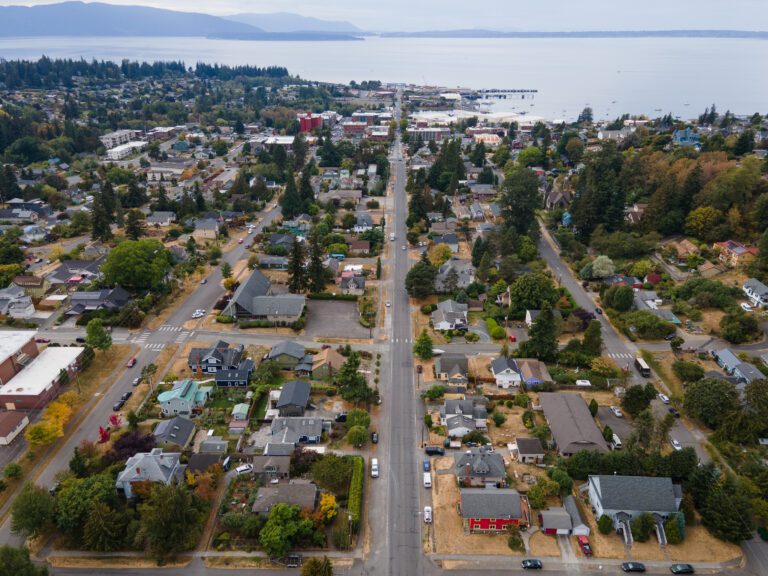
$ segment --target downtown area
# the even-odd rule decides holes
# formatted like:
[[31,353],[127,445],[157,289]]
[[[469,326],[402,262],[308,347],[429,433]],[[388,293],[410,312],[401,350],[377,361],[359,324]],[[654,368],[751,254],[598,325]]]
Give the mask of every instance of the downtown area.
[[533,568],[549,574],[768,574],[768,118],[709,106],[684,118],[664,112],[602,119],[588,106],[570,121],[532,116],[533,87],[501,85],[486,90],[359,80],[345,85],[304,80],[282,67],[41,59],[0,61],[0,575],[276,574],[381,576],[518,574]]

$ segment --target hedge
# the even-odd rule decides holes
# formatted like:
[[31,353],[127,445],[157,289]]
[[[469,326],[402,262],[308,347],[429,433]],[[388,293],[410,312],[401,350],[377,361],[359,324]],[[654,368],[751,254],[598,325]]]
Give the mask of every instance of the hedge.
[[358,301],[358,295],[348,294],[336,294],[325,292],[321,293],[312,293],[307,295],[307,298],[315,300],[330,300],[353,301]]
[[223,315],[217,315],[216,317],[216,321],[217,323],[228,324],[234,323],[235,319],[233,316]]
[[295,322],[288,324],[284,322],[280,322],[276,323],[268,320],[242,320],[237,323],[240,329],[254,328],[271,328],[276,326],[281,327],[289,327],[295,331],[299,331],[304,328],[306,320],[303,317]]
[[351,479],[348,500],[348,511],[352,517],[352,532],[357,534],[360,524],[362,512],[363,486],[365,471],[364,461],[362,457],[358,456],[353,456],[353,471]]

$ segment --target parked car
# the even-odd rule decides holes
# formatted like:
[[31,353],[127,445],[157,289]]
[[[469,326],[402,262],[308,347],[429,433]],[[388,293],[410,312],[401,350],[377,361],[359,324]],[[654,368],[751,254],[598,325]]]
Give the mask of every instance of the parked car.
[[681,564],[674,564],[670,566],[671,573],[676,574],[691,574],[695,573],[693,566],[689,564],[679,563]]
[[37,343],[50,343],[51,341],[50,339],[46,338],[36,338],[35,341]]
[[385,306],[387,307],[391,307],[391,303],[390,301],[386,301]]
[[76,337],[76,339],[75,339],[77,343],[85,343],[86,341],[84,337]]
[[750,305],[746,303],[741,303],[740,306],[745,312],[751,312],[753,311],[753,307]]
[[121,395],[121,401],[125,402],[126,401],[132,396],[133,392],[131,391],[127,391]]
[[645,572],[646,570],[644,564],[637,562],[625,562],[620,565],[623,572]]
[[682,446],[678,440],[674,439],[672,439],[671,442],[671,444],[674,450],[678,451],[682,450]]
[[432,524],[432,508],[429,506],[425,506],[424,509],[424,522],[428,524]]
[[596,314],[601,315],[603,314],[603,312],[601,308],[597,307],[595,310]]
[[335,416],[335,421],[341,423],[342,423],[346,422],[347,418],[347,412],[341,412]]
[[116,412],[120,411],[122,408],[124,404],[124,400],[120,400],[113,405],[113,411]]
[[583,554],[588,557],[591,557],[593,554],[588,538],[585,536],[577,536],[577,542]]
[[286,559],[285,563],[286,567],[290,568],[294,568],[302,566],[303,562],[303,556],[298,554],[291,554],[287,556],[286,555]]
[[610,409],[613,414],[618,418],[622,418],[623,414],[620,408],[616,406],[610,406]]
[[208,281],[207,278],[204,278],[201,282],[202,285],[207,284]]
[[670,414],[672,414],[675,418],[679,418],[680,417],[680,413],[676,408],[672,407],[671,406],[668,410]]
[[423,472],[427,472],[431,471],[431,463],[429,458],[424,458],[423,463]]
[[659,393],[658,396],[662,403],[666,404],[670,404],[670,400],[669,397],[662,393]]
[[531,569],[535,569],[539,570],[543,568],[542,562],[537,559],[524,559],[521,563],[521,567],[526,570]]
[[126,366],[127,368],[131,368],[135,366],[137,362],[137,358],[133,357],[127,362]]
[[379,440],[379,437],[377,432],[373,431],[372,433],[371,431],[371,441],[373,444],[377,444]]
[[445,454],[445,449],[441,447],[435,446],[426,446],[425,449],[425,453],[428,455],[433,456],[437,455],[442,456]]
[[238,244],[243,244],[243,240],[242,238],[238,240]]
[[134,387],[139,385],[141,381],[141,377],[137,377],[133,379],[132,384]]

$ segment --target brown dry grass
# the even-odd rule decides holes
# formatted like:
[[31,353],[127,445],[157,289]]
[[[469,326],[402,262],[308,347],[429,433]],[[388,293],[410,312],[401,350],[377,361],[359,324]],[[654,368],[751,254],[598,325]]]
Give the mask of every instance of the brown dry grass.
[[495,425],[489,417],[488,426],[488,434],[492,443],[496,446],[505,446],[509,443],[513,442],[517,437],[530,437],[530,432],[524,425],[522,420],[523,408],[515,406],[512,408],[508,408],[500,402],[496,405],[496,411],[500,412],[507,416],[507,420],[500,427]]
[[[490,365],[496,355],[488,353],[480,353],[480,354],[469,356],[468,361],[468,371],[470,380],[487,382],[486,383],[495,388],[495,379],[490,370]],[[504,391],[505,393],[509,393],[509,391]]]
[[530,554],[537,556],[560,556],[560,550],[559,545],[555,536],[548,535],[541,532],[536,532],[529,540]]
[[686,539],[679,545],[669,545],[667,549],[670,559],[677,561],[712,562],[722,562],[741,557],[742,551],[740,547],[734,544],[722,541],[713,536],[702,526],[688,526],[686,530]]
[[436,552],[443,554],[502,555],[512,556],[521,554],[510,549],[507,544],[505,535],[465,534],[461,518],[457,510],[457,504],[459,500],[459,490],[454,475],[433,475],[433,511],[435,544]]
[[[594,515],[591,511],[588,504],[577,500],[581,507],[581,512],[585,522],[589,525],[591,531],[589,538],[593,553],[595,557],[600,558],[622,559],[626,558],[623,541],[621,537],[613,532],[613,531],[606,535],[601,534],[597,529],[596,522]],[[575,537],[572,537],[572,546],[575,550],[579,550],[578,544]]]
[[122,557],[118,556],[110,557],[71,557],[49,556],[45,560],[54,568],[121,569],[161,569],[186,567],[190,562],[192,558],[180,559],[174,561],[170,561],[160,566],[154,560],[135,557]]
[[725,314],[722,310],[704,310],[702,313],[702,321],[695,324],[701,324],[703,332],[707,334],[719,333],[720,322]]

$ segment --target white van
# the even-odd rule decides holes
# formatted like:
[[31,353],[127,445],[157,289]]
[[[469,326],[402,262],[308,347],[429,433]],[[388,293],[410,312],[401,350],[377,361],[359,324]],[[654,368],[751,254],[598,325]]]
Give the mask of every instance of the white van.
[[250,464],[244,464],[238,467],[237,467],[235,471],[238,476],[245,474],[251,473],[253,470],[253,466]]
[[620,439],[617,434],[614,433],[612,437],[612,445],[615,451],[616,450],[621,450],[622,448],[622,444]]
[[424,487],[428,489],[432,487],[431,474],[430,472],[424,472],[423,475],[423,483]]
[[371,463],[371,477],[374,478],[378,478],[379,474],[379,467],[377,458],[372,458]]

